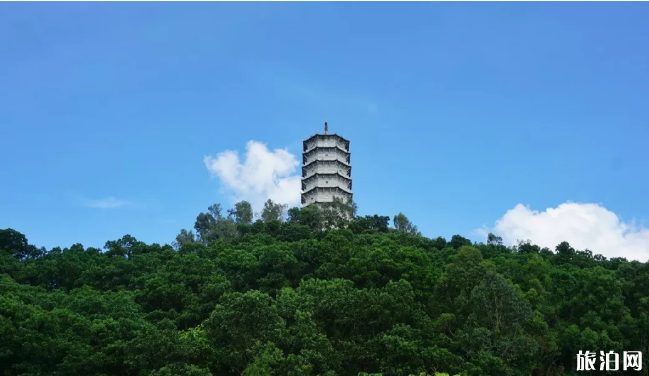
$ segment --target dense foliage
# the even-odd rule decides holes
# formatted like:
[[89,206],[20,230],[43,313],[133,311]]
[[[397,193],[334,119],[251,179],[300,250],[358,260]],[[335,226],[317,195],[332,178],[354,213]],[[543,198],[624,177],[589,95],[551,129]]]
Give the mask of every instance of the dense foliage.
[[460,236],[431,239],[423,237],[402,213],[397,215],[391,228],[388,217],[372,216],[349,218],[312,207],[288,210],[269,201],[261,214],[254,216],[248,203],[239,203],[224,216],[217,204],[198,216],[194,231],[182,230],[173,245],[145,244],[130,236],[107,242],[104,250],[75,245],[46,251],[29,244],[23,234],[10,229],[0,231],[0,375],[106,376],[309,375],[349,375],[381,373],[385,376],[443,372],[468,375],[563,375],[576,374],[575,356],[579,350],[645,350],[645,376],[649,351],[649,265],[576,251],[564,242],[551,251],[525,242],[509,248],[491,234],[487,244],[474,244]]

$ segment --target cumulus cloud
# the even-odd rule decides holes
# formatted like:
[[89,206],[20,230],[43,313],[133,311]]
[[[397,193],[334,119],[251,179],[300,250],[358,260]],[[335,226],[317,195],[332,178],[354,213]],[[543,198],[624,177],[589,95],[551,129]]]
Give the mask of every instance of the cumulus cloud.
[[122,207],[130,203],[127,201],[118,199],[112,196],[104,198],[95,200],[91,199],[85,199],[84,202],[85,206],[102,209],[112,209]]
[[248,141],[243,162],[236,151],[225,151],[213,156],[205,156],[204,162],[211,175],[219,179],[223,190],[230,195],[233,201],[248,200],[255,210],[260,210],[267,199],[271,199],[275,202],[292,206],[300,204],[301,176],[296,171],[300,161],[285,149],[269,150],[265,144],[255,141]]
[[504,245],[515,245],[520,240],[528,240],[542,247],[547,247],[553,250],[561,241],[567,241],[574,248],[580,250],[589,249],[595,254],[601,254],[607,257],[624,257],[630,260],[648,261],[649,257],[649,229],[631,222],[624,222],[613,212],[600,205],[591,203],[578,203],[566,202],[555,208],[548,208],[544,211],[537,211],[523,205],[519,204],[505,213],[503,217],[497,220],[493,228],[485,227],[475,231],[483,236],[490,232],[502,237]]

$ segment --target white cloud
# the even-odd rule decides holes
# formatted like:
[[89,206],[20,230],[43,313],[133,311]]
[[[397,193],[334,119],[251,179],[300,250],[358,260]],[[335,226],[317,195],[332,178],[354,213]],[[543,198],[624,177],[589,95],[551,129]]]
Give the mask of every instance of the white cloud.
[[519,240],[528,240],[542,247],[547,247],[553,250],[561,241],[567,241],[574,248],[580,250],[589,249],[595,254],[601,254],[607,257],[624,257],[630,260],[648,261],[649,257],[649,229],[637,225],[633,222],[624,222],[613,212],[600,205],[591,203],[578,203],[566,202],[555,208],[548,208],[544,211],[535,211],[521,204],[516,205],[513,209],[508,210],[503,217],[497,220],[493,228],[486,227],[475,231],[484,236],[490,231],[503,238],[503,243],[507,245],[514,245]]
[[211,175],[218,178],[224,191],[230,194],[233,201],[248,200],[255,210],[260,210],[267,199],[271,199],[275,202],[293,206],[300,203],[301,181],[300,175],[296,172],[299,162],[296,157],[285,149],[277,149],[270,151],[265,144],[255,141],[248,141],[246,148],[246,154],[242,163],[236,151],[225,151],[214,156],[205,156],[204,162]]
[[85,206],[96,208],[105,209],[112,209],[120,207],[131,204],[127,201],[118,199],[112,196],[110,196],[105,198],[96,200],[88,199],[84,200]]

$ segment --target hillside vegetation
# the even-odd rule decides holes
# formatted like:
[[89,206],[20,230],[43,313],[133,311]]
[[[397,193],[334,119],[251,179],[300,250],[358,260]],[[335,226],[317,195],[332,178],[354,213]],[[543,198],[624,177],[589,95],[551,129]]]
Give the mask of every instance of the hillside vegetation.
[[552,250],[525,243],[506,248],[499,238],[490,234],[488,244],[474,244],[462,237],[428,239],[402,213],[394,217],[364,216],[348,221],[339,212],[354,209],[342,207],[323,210],[313,207],[288,209],[269,201],[260,215],[254,216],[249,204],[243,201],[224,214],[218,204],[199,214],[193,231],[182,230],[172,245],[146,244],[128,235],[106,244],[103,250],[76,245],[48,250],[29,245],[24,235],[12,229],[0,230],[0,375],[61,376],[185,376],[232,375],[325,376],[381,373],[385,376],[444,373],[483,376],[576,375],[588,372],[575,372],[577,351],[643,350],[645,375],[649,353],[649,266],[645,263],[606,258],[562,244]]

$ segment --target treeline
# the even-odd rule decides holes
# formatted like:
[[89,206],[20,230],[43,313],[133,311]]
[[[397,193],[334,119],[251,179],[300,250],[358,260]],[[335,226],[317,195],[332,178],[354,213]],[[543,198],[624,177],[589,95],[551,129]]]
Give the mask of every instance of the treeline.
[[330,208],[287,208],[268,201],[261,213],[253,214],[249,204],[243,201],[224,213],[217,204],[198,216],[193,230],[182,230],[172,245],[146,244],[128,235],[106,244],[103,250],[76,245],[48,250],[30,245],[24,235],[12,229],[0,230],[0,375],[44,376],[171,376],[245,375],[334,376],[380,373],[385,376],[445,373],[477,376],[596,375],[604,372],[576,372],[576,354],[580,351],[644,351],[643,372],[647,375],[649,350],[649,267],[646,263],[601,257],[587,250],[577,251],[564,241],[552,250],[524,242],[515,247],[505,247],[499,237],[490,234],[487,244],[476,244],[458,235],[448,239],[423,237],[405,215],[387,216],[355,216],[355,206],[338,203]]

